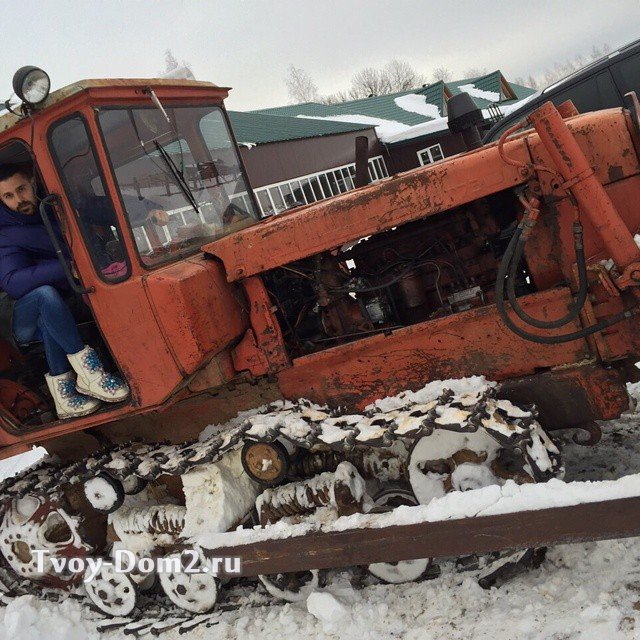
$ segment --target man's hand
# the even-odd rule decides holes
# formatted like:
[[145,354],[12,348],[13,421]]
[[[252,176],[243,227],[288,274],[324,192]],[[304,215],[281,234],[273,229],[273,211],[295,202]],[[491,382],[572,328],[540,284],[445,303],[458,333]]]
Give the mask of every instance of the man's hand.
[[155,225],[164,226],[169,223],[169,215],[166,211],[159,209],[155,209],[149,212],[147,219],[153,221]]

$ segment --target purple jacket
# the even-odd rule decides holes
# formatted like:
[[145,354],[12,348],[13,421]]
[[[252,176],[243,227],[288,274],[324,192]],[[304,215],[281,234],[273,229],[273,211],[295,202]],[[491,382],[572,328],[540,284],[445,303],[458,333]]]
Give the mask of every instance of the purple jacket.
[[[0,203],[0,288],[12,298],[17,300],[34,289],[44,285],[51,285],[63,292],[69,288],[62,266],[56,256],[55,250],[40,217],[37,212],[30,216],[14,212]],[[66,249],[65,242],[61,238],[61,245]]]

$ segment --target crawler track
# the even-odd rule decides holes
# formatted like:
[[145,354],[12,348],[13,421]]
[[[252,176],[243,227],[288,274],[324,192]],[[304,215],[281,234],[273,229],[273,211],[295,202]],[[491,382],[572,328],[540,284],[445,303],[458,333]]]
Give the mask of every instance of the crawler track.
[[[526,473],[532,481],[544,481],[562,472],[560,453],[537,423],[535,409],[523,409],[496,398],[492,388],[484,391],[458,395],[446,390],[435,400],[423,403],[415,401],[415,393],[400,394],[390,409],[377,408],[365,414],[351,414],[320,407],[303,400],[297,402],[281,401],[265,406],[232,428],[208,438],[179,445],[160,443],[127,443],[103,450],[80,461],[65,465],[53,460],[48,460],[0,484],[2,517],[14,500],[27,496],[40,495],[66,506],[65,490],[104,472],[122,481],[133,476],[150,482],[162,475],[181,475],[200,465],[215,463],[228,453],[250,442],[285,441],[297,449],[331,451],[345,456],[359,449],[387,449],[400,440],[409,448],[415,443],[434,434],[475,434],[484,430],[501,451],[510,452],[521,462],[516,474]],[[218,623],[221,613],[235,607],[223,596],[213,613],[194,615],[177,608],[165,598],[139,593],[136,607],[130,616],[123,618],[103,618],[99,625],[101,629],[122,628],[132,635],[158,634],[177,627],[183,633],[198,625],[212,626]],[[0,571],[0,598],[4,602],[21,595],[31,595],[55,601],[65,596],[54,590],[44,590],[28,580],[18,579],[4,559]],[[81,588],[70,596],[83,598]]]

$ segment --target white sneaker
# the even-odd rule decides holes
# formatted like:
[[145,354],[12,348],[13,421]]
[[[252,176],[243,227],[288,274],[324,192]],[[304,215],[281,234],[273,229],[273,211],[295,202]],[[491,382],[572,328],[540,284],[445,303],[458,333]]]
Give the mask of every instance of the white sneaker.
[[53,376],[47,373],[45,377],[49,390],[54,400],[57,416],[61,419],[84,416],[94,412],[100,407],[100,401],[77,392],[75,382],[75,378],[73,370],[59,375]]
[[78,392],[106,402],[115,403],[125,400],[129,395],[130,391],[128,386],[119,376],[106,372],[97,352],[91,346],[85,346],[81,351],[75,354],[67,355],[68,359],[77,375],[76,388]]

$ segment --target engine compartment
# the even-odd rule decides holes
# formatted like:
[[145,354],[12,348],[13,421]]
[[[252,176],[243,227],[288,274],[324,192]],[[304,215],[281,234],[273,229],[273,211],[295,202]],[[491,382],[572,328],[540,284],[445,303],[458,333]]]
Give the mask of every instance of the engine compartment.
[[[494,288],[498,267],[506,246],[514,231],[521,207],[513,190],[506,190],[463,206],[368,237],[334,251],[326,252],[276,268],[264,275],[264,283],[276,307],[286,344],[292,356],[297,357],[374,334],[388,331],[488,304],[494,301]],[[525,265],[521,266],[516,286],[519,295],[535,291]]]

